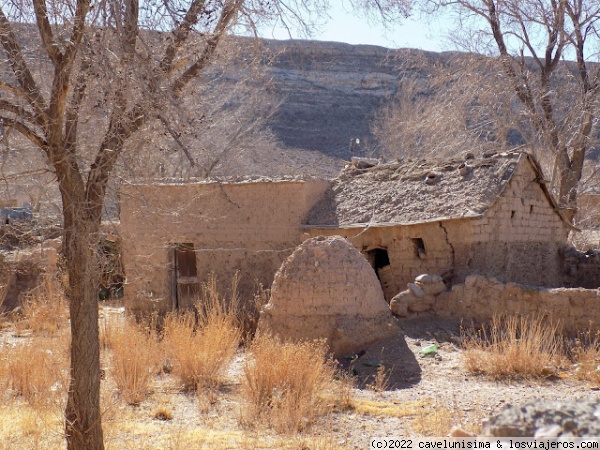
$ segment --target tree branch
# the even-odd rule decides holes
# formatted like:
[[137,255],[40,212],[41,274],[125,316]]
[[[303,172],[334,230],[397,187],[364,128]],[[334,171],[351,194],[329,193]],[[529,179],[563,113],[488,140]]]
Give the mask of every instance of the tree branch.
[[59,65],[63,57],[58,45],[55,41],[50,23],[48,17],[47,9],[45,0],[33,0],[33,4],[36,18],[37,25],[41,39],[44,45],[48,55],[54,65]]
[[23,123],[13,118],[8,117],[0,116],[0,122],[4,128],[13,128],[19,132],[22,135],[28,139],[34,144],[48,154],[48,147],[47,143],[43,138],[36,134],[33,130]]
[[7,54],[9,63],[17,80],[26,96],[27,100],[39,116],[42,121],[46,122],[47,118],[45,114],[46,107],[46,103],[30,71],[28,66],[23,57],[22,51],[12,30],[9,22],[0,5],[0,40],[4,49]]
[[244,0],[228,0],[223,7],[219,20],[212,35],[208,40],[202,52],[199,57],[173,84],[171,90],[176,98],[180,96],[185,87],[210,61],[222,37],[231,24],[233,20],[236,16]]
[[203,11],[205,4],[205,0],[194,0],[190,6],[183,20],[179,25],[172,33],[172,38],[173,40],[166,49],[164,57],[160,63],[159,68],[166,74],[171,73],[174,68],[173,63],[178,51],[183,43],[186,41],[193,27],[198,21],[199,14]]

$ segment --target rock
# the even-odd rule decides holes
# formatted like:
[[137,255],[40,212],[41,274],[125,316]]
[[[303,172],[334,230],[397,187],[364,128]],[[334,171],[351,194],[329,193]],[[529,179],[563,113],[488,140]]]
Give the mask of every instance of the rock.
[[409,312],[415,313],[419,313],[424,312],[431,310],[434,304],[434,298],[431,296],[427,296],[425,297],[416,299],[412,302],[409,303],[407,308]]
[[[431,310],[435,301],[434,297],[427,295],[420,297],[415,297],[413,290],[407,289],[406,291],[402,291],[390,300],[390,311],[400,317],[408,317],[412,314],[416,313],[420,313]],[[417,289],[422,292],[418,287],[413,285]]]
[[488,419],[483,428],[482,435],[493,437],[587,437],[600,435],[600,398],[593,398],[574,401],[532,401],[520,406],[510,406],[497,415]]
[[421,298],[425,296],[425,293],[420,287],[413,283],[408,283],[407,286],[413,295],[418,298]]
[[474,434],[467,432],[456,426],[454,426],[451,430],[449,434],[450,437],[462,437],[466,438],[475,436]]
[[408,317],[408,305],[416,299],[410,290],[406,290],[401,292],[392,298],[390,302],[390,309],[392,313],[400,317]]
[[427,295],[436,295],[446,290],[446,286],[441,276],[435,275],[430,275],[424,274],[417,277],[414,284],[419,287]]

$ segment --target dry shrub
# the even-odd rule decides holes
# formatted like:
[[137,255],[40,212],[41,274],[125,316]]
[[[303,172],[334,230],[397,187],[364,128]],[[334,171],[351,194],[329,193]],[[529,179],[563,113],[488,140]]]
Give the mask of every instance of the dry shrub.
[[270,336],[262,335],[256,337],[250,347],[251,354],[244,367],[244,376],[242,380],[242,394],[246,402],[246,407],[244,420],[248,423],[262,421],[280,432],[293,433],[304,429],[327,410],[325,393],[333,386],[335,370],[331,361],[326,358],[327,347],[323,342],[283,343]]
[[600,331],[593,335],[589,330],[578,339],[575,346],[572,350],[573,359],[576,365],[575,372],[575,377],[580,380],[591,382],[594,386],[600,386]]
[[[3,348],[0,375],[3,380],[3,385],[12,390],[14,395],[21,396],[32,405],[46,404],[54,401],[65,392],[66,381],[62,371],[68,367],[68,362],[64,357],[64,351],[60,348],[51,349],[50,343],[34,341],[27,344],[20,345],[10,348]],[[53,340],[52,344],[56,344]]]
[[420,409],[415,418],[411,421],[411,425],[414,431],[424,436],[447,436],[452,427],[453,423],[457,418],[456,412],[442,407],[434,407],[428,406]]
[[115,328],[111,332],[109,342],[112,349],[112,374],[115,382],[126,402],[133,405],[139,404],[148,394],[152,377],[157,373],[161,360],[161,354],[156,335],[151,329],[143,329],[132,320],[128,320],[128,326]]
[[167,316],[164,322],[164,341],[167,352],[173,363],[173,372],[187,389],[212,389],[220,384],[223,373],[235,356],[239,344],[240,332],[234,318],[228,314],[224,315],[214,311],[210,313],[205,313],[198,323],[193,313],[176,314]]
[[49,276],[45,276],[41,285],[31,291],[21,298],[21,302],[23,310],[23,324],[20,324],[18,328],[26,327],[30,329],[35,333],[53,334],[68,326],[68,317],[67,302],[63,292],[59,285],[58,281]]
[[543,317],[509,316],[503,316],[495,315],[489,327],[485,327],[475,334],[467,335],[463,334],[464,355],[467,369],[472,372],[487,375],[495,379],[508,378],[520,378],[541,377],[551,375],[555,366],[561,364],[564,355],[562,341],[559,335],[559,324]]

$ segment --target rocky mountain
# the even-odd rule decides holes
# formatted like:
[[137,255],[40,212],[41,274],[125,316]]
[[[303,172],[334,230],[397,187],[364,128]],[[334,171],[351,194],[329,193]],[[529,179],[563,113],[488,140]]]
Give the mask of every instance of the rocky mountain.
[[356,154],[368,154],[376,149],[376,142],[371,130],[371,124],[381,106],[395,95],[400,77],[427,77],[422,60],[448,60],[450,53],[438,54],[409,49],[393,50],[377,46],[315,41],[283,41],[265,40],[263,44],[262,59],[270,78],[273,90],[284,101],[268,124],[284,147],[319,151],[338,158],[350,158],[350,139],[360,139],[360,144],[354,148]]

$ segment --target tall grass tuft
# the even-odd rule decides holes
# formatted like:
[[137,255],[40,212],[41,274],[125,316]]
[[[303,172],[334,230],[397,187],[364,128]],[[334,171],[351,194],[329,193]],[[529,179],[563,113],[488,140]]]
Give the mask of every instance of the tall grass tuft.
[[293,433],[303,430],[328,409],[325,393],[330,390],[334,382],[335,368],[331,361],[326,358],[327,348],[323,342],[283,343],[277,339],[267,335],[261,335],[256,337],[250,347],[250,357],[244,367],[244,375],[242,381],[242,394],[246,404],[243,420],[248,423],[263,422],[280,432]]
[[64,294],[57,280],[49,276],[45,276],[41,285],[20,298],[23,310],[23,319],[24,323],[19,326],[29,328],[35,333],[54,334],[60,330],[68,327],[68,317],[67,302]]
[[578,339],[576,344],[571,351],[575,365],[575,376],[577,379],[587,381],[596,386],[600,386],[600,331],[595,334],[587,332]]
[[56,344],[47,342],[36,341],[30,343],[16,346],[12,348],[2,350],[0,364],[0,377],[5,388],[10,389],[14,395],[22,397],[30,404],[34,406],[45,404],[55,401],[57,397],[65,392],[65,382],[62,370],[68,367],[68,362],[64,357],[64,352],[59,348],[50,349]]
[[484,328],[476,334],[468,335],[463,334],[464,355],[467,369],[471,372],[485,374],[495,379],[510,378],[531,378],[548,376],[551,372],[552,368],[562,364],[564,352],[558,323],[541,317],[507,316],[500,316],[496,315],[489,326]]
[[224,303],[224,299],[216,294],[210,294],[208,301],[198,306],[198,311],[197,315],[192,312],[168,315],[164,322],[164,341],[167,353],[173,362],[173,372],[180,380],[186,389],[214,389],[220,384],[224,372],[235,356],[240,340],[240,332],[235,305]]
[[112,375],[121,395],[128,404],[137,405],[148,395],[152,378],[158,371],[161,361],[161,353],[156,335],[152,328],[148,329],[141,328],[133,319],[129,319],[124,326],[116,327],[111,331],[109,340],[112,351]]

